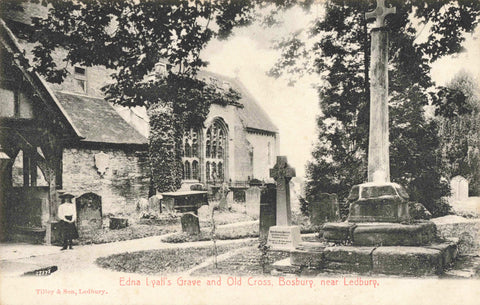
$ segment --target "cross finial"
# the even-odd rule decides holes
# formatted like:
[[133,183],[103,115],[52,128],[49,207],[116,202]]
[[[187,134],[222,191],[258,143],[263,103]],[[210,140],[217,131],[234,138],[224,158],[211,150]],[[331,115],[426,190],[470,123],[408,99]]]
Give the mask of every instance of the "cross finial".
[[386,16],[390,14],[395,14],[396,12],[396,8],[394,7],[388,7],[390,8],[385,7],[385,0],[376,0],[377,4],[377,5],[374,11],[369,12],[365,13],[365,18],[368,20],[372,19],[376,19],[376,22],[375,27],[379,28],[384,26],[384,21]]
[[287,162],[287,157],[285,156],[277,156],[277,161],[275,165],[271,170],[270,168],[270,177],[274,178],[276,180],[283,178],[289,179],[296,176],[295,169],[289,166]]

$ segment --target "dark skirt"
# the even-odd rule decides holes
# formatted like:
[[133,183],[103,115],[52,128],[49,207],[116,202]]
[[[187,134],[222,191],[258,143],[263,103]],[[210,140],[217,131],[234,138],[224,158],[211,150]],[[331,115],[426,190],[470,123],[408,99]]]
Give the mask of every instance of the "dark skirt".
[[60,226],[63,240],[77,239],[79,237],[77,229],[74,223],[64,222],[66,221],[61,220],[60,222]]

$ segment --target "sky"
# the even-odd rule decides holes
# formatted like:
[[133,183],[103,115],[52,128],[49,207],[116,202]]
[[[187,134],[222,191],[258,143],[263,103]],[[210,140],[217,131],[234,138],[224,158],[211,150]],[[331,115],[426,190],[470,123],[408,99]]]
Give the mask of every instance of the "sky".
[[[208,70],[232,77],[237,77],[246,87],[268,114],[279,129],[280,139],[280,155],[286,155],[289,163],[295,168],[298,177],[303,177],[305,173],[305,165],[311,158],[312,146],[317,136],[316,123],[316,117],[320,114],[319,101],[316,91],[312,86],[313,82],[311,78],[302,79],[293,86],[289,86],[286,79],[275,79],[266,75],[280,55],[279,51],[271,49],[271,41],[282,37],[293,31],[307,27],[310,21],[317,16],[321,16],[323,10],[320,4],[312,7],[308,14],[297,8],[292,9],[283,14],[284,22],[280,25],[270,28],[265,28],[256,23],[248,27],[236,29],[231,37],[225,41],[212,41],[202,53],[203,58],[209,62]],[[480,28],[473,34],[467,34],[465,44],[466,52],[453,57],[443,58],[434,63],[432,67],[432,78],[439,85],[445,85],[458,72],[462,69],[472,74],[476,79],[480,81]]]

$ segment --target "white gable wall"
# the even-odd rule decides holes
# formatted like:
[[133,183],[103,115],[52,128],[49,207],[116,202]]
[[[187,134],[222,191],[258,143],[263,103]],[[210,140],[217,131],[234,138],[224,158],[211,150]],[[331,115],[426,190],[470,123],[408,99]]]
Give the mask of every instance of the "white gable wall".
[[246,137],[251,144],[253,148],[253,178],[266,181],[270,180],[269,170],[273,167],[276,161],[276,156],[278,155],[277,146],[277,135],[271,135],[266,133],[262,133],[252,132],[248,131]]

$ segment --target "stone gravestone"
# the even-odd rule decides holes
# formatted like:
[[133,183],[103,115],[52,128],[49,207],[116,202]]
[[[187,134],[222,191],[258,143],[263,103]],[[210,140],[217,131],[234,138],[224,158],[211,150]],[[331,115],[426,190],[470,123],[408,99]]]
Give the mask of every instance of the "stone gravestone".
[[[161,201],[162,206],[163,204],[164,210],[165,212],[170,213],[170,214],[175,212],[174,207],[175,199],[171,197],[163,197]],[[162,210],[163,212],[163,209]]]
[[198,235],[200,232],[200,226],[199,221],[198,214],[193,212],[188,212],[183,214],[181,218],[182,232],[184,232],[190,235]]
[[235,192],[232,191],[228,192],[227,197],[227,203],[230,207],[231,206],[235,203],[234,200],[234,193]]
[[102,209],[101,196],[94,193],[86,193],[77,198],[76,197],[77,220],[77,224],[78,230],[80,234],[88,232],[92,232],[101,229],[103,224],[102,219]]
[[148,209],[152,211],[162,213],[161,200],[163,197],[159,194],[158,194],[151,196],[148,200]]
[[224,182],[220,187],[219,192],[218,190],[219,198],[219,209],[224,210],[226,210],[228,207],[227,196],[230,191],[228,187],[227,183]]
[[332,222],[339,221],[340,215],[338,200],[336,194],[321,193],[313,195],[307,197],[310,222],[312,225],[317,226],[323,225],[324,223],[328,221]]
[[116,230],[127,228],[129,224],[128,225],[128,220],[127,218],[117,217],[110,217],[109,229]]
[[292,177],[295,177],[295,169],[289,166],[285,156],[277,156],[277,162],[274,167],[270,171],[270,176],[275,179],[276,183],[276,226],[270,227],[267,245],[271,247],[272,250],[285,250],[289,251],[295,249],[301,241],[300,230],[299,226],[291,226],[291,219],[290,190],[289,183]]
[[456,176],[451,180],[450,184],[451,188],[451,200],[452,204],[454,202],[463,201],[468,199],[468,180],[461,176]]
[[245,196],[246,196],[246,213],[247,215],[258,219],[260,211],[261,194],[261,190],[258,186],[254,186],[247,189]]
[[268,237],[270,227],[275,226],[276,222],[276,189],[274,184],[267,184],[266,187],[261,189],[260,198],[260,205],[259,228],[260,240],[266,241]]

